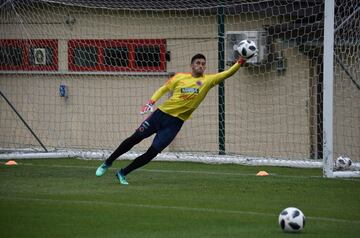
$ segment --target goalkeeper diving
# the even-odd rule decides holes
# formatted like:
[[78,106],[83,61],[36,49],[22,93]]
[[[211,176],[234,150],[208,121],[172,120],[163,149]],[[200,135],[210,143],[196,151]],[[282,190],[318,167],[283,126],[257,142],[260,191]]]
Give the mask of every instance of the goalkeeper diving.
[[[156,134],[151,145],[146,152],[135,159],[126,167],[122,168],[116,172],[116,176],[120,183],[127,186],[126,176],[133,171],[147,164],[171,143],[181,128],[184,122],[190,118],[191,114],[195,111],[206,96],[210,89],[217,85],[221,82],[235,74],[238,70],[247,60],[241,58],[231,67],[227,70],[216,74],[204,74],[206,67],[206,57],[202,54],[197,54],[192,57],[190,66],[191,68],[191,73],[177,73],[155,92],[150,99],[142,109],[140,114],[151,113],[149,117],[144,121],[141,124],[130,137],[126,138],[112,154],[100,165],[96,171],[96,176],[102,176],[118,157],[129,151],[132,147],[154,134]],[[167,92],[171,92],[172,96],[160,105],[154,110],[155,103]]]

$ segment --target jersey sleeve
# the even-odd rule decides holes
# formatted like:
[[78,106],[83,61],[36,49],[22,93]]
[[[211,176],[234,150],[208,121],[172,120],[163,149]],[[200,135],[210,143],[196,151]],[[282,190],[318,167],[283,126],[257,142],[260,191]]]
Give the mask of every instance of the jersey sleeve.
[[155,101],[155,102],[159,100],[168,90],[169,92],[168,88],[164,85],[157,90],[155,92],[152,96],[150,100]]
[[237,61],[234,65],[227,70],[213,75],[212,79],[212,86],[214,86],[218,84],[224,80],[230,77],[237,72],[241,65]]
[[166,93],[169,91],[173,91],[172,90],[174,86],[175,78],[175,76],[171,78],[170,78],[166,83],[157,90],[155,91],[150,100],[157,101]]

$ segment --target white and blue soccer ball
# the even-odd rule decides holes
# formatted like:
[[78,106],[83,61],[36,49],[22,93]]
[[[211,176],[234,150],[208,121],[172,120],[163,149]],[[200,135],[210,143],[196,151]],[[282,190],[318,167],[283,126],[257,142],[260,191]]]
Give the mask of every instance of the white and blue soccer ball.
[[342,155],[338,157],[335,161],[335,169],[338,170],[349,170],[352,164],[352,161],[349,156],[345,155]]
[[284,232],[299,232],[304,228],[305,224],[305,217],[303,213],[300,209],[293,207],[288,207],[283,210],[280,214],[278,220],[279,224],[281,228]]
[[240,55],[245,59],[249,59],[257,55],[258,50],[256,45],[255,42],[247,39],[241,41],[236,45],[234,45],[234,49],[237,50]]

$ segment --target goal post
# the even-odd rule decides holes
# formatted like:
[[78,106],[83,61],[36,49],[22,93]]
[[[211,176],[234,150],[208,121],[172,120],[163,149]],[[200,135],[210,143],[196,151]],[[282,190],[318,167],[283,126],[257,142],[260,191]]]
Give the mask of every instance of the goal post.
[[[360,87],[359,2],[354,0],[338,1],[333,0],[271,1],[258,0],[252,1],[86,1],[44,0],[32,1],[12,0],[0,4],[0,87],[7,100],[0,98],[0,159],[37,157],[46,158],[42,148],[48,149],[48,158],[69,157],[84,157],[104,159],[117,147],[119,143],[133,132],[146,117],[138,115],[141,107],[161,85],[176,73],[190,72],[190,58],[197,53],[203,53],[207,59],[206,73],[212,74],[228,69],[239,57],[233,46],[244,39],[254,40],[258,48],[258,55],[250,60],[234,75],[210,91],[205,100],[184,125],[181,131],[167,149],[156,158],[164,160],[172,160],[322,168],[324,177],[344,176],[348,173],[356,176],[360,168]],[[335,171],[334,163],[337,157],[345,154],[353,161],[350,171]],[[135,146],[124,158],[132,159],[145,151],[151,143],[151,138]],[[162,104],[171,94],[164,96],[156,105]]]
[[323,60],[324,64],[323,85],[323,96],[324,100],[323,105],[323,167],[323,173],[325,177],[333,177],[333,163],[334,159],[333,148],[333,91],[334,83],[333,85],[334,77],[333,75],[334,67],[333,61],[334,57],[334,21],[335,7],[334,0],[325,1],[324,20],[324,47]]

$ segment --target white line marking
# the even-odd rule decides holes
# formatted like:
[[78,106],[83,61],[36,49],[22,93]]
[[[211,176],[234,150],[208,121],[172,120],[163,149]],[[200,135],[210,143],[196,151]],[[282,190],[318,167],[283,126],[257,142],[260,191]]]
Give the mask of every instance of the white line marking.
[[[137,170],[140,171],[148,172],[169,173],[186,173],[199,174],[220,175],[245,176],[254,176],[257,174],[246,173],[224,172],[205,171],[191,170],[190,171],[186,170],[173,170],[145,169],[141,168]],[[63,165],[46,165],[27,163],[21,163],[20,161],[19,165],[32,166],[44,167],[63,168],[78,168],[91,169],[96,170],[96,167],[85,166]],[[270,176],[274,176],[286,178],[301,178],[310,179],[317,178],[326,179],[322,177],[324,176],[313,176],[291,175],[282,175],[274,173],[269,173]],[[337,179],[354,181],[356,182],[360,182],[360,179],[356,178],[337,178]],[[110,170],[118,170],[115,168],[110,168]]]
[[[148,172],[169,173],[185,173],[200,174],[219,175],[223,175],[244,176],[255,176],[255,172],[254,174],[246,173],[224,172],[205,171],[191,170],[190,171],[184,170],[173,170],[145,169],[141,168],[137,170],[140,171]],[[32,166],[42,167],[63,168],[80,168],[96,170],[96,167],[85,166],[63,165],[45,165],[29,163],[21,163],[21,162],[17,164],[19,165]],[[282,175],[274,173],[269,173],[270,176],[273,176],[287,178],[297,178],[312,179],[314,178],[327,179],[322,176],[314,176],[292,175]],[[360,182],[360,179],[356,178],[337,178],[335,179],[347,180],[356,182]],[[114,171],[118,169],[114,168],[109,169]]]
[[[17,200],[39,202],[52,203],[61,204],[59,203],[66,204],[74,204],[74,203],[82,205],[92,205],[97,204],[95,205],[112,206],[131,207],[140,208],[155,209],[172,210],[176,210],[194,212],[221,213],[230,214],[235,214],[256,216],[260,216],[277,217],[277,215],[272,214],[268,213],[249,211],[233,210],[206,208],[191,207],[173,206],[156,205],[146,204],[124,203],[104,201],[77,200],[70,200],[48,199],[40,198],[20,197],[0,196],[0,199],[5,200],[10,200],[12,201]],[[360,220],[350,220],[333,218],[321,217],[310,217],[306,216],[306,219],[321,221],[334,222],[338,222],[356,224],[360,224]]]
[[[141,168],[136,171],[152,172],[159,173],[183,173],[198,174],[219,175],[243,176],[256,176],[256,174],[254,173],[246,173],[224,172],[208,171],[190,170],[172,170],[160,169],[162,170],[156,169],[145,169]],[[74,168],[91,169],[95,171],[96,167],[85,166],[63,165],[44,165],[40,164],[24,163],[19,163],[19,165],[31,166],[40,167],[62,168]],[[269,173],[270,176],[275,176],[287,178],[322,178],[322,176],[301,176],[281,175],[274,173]],[[118,169],[113,167],[108,170],[116,170]]]

